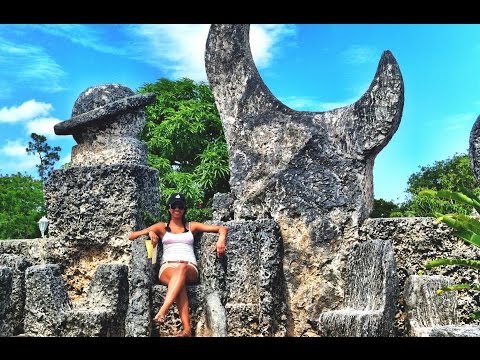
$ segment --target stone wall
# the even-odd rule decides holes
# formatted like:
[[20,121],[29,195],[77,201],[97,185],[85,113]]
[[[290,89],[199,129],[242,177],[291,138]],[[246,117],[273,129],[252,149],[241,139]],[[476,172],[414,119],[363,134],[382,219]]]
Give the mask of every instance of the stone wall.
[[[437,223],[434,218],[396,218],[382,219],[367,219],[359,230],[359,242],[371,239],[384,239],[393,241],[400,288],[400,296],[398,304],[395,325],[395,336],[404,336],[408,333],[405,324],[405,303],[403,297],[405,282],[408,276],[417,274],[419,270],[423,270],[425,275],[442,275],[451,277],[457,282],[471,282],[478,279],[478,271],[464,267],[452,266],[444,266],[425,270],[423,264],[434,259],[444,257],[480,259],[480,249],[470,246],[453,235],[452,229],[443,223]],[[478,292],[470,291],[460,291],[458,295],[458,310],[459,320],[462,324],[471,322],[467,314],[478,308],[479,300]]]

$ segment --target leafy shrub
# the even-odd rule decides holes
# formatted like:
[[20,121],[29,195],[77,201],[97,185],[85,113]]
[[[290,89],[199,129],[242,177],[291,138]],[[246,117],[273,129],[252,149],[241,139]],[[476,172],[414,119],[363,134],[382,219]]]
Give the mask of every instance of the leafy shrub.
[[[455,230],[454,234],[468,244],[476,247],[480,247],[480,221],[476,216],[455,213],[445,214],[435,213],[438,222],[442,222]],[[423,190],[420,195],[427,195],[436,197],[461,203],[471,207],[477,211],[477,214],[480,214],[480,199],[471,192],[463,188],[461,192],[455,192],[448,190]],[[434,267],[451,265],[455,265],[472,268],[478,270],[480,269],[480,260],[470,259],[439,258],[428,262],[424,265],[426,269],[430,269]],[[480,285],[475,283],[459,283],[437,289],[439,294],[448,291],[470,290],[480,291]],[[470,318],[475,319],[480,319],[480,309],[469,314]]]

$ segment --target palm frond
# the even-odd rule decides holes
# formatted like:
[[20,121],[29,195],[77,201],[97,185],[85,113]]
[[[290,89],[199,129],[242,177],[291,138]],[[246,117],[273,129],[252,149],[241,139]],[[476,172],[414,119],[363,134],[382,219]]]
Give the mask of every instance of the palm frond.
[[480,268],[480,260],[463,259],[441,258],[440,259],[436,259],[428,262],[423,266],[428,269],[435,267],[447,265],[456,265],[468,267],[473,268],[479,270]]
[[457,291],[464,290],[474,289],[475,290],[480,290],[479,286],[474,284],[462,283],[458,284],[455,284],[443,287],[437,290],[437,294],[442,294],[445,292]]

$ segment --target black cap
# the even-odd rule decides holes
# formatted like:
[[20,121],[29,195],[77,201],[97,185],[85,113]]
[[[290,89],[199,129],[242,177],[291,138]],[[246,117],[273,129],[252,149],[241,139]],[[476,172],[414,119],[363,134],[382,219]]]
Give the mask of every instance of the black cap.
[[181,203],[185,208],[186,206],[186,200],[184,195],[180,193],[173,193],[168,200],[167,205],[168,206],[170,206],[175,203]]

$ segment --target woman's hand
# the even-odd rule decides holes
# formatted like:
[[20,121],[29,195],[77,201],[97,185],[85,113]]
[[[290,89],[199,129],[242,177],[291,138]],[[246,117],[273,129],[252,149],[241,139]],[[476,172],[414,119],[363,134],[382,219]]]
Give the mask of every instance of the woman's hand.
[[218,257],[224,256],[225,254],[226,247],[225,240],[219,239],[216,243],[216,252]]
[[151,229],[148,233],[149,238],[152,240],[153,247],[156,247],[157,244],[159,239],[158,235],[153,231]]

